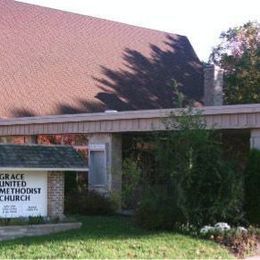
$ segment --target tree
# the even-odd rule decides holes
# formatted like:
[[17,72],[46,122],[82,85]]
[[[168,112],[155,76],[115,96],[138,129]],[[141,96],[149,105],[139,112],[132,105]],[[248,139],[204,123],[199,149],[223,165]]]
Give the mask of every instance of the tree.
[[231,28],[220,35],[221,42],[214,48],[210,57],[210,61],[224,69],[224,97],[226,105],[228,104],[260,103],[260,24],[257,22],[249,22],[241,26],[232,28]]

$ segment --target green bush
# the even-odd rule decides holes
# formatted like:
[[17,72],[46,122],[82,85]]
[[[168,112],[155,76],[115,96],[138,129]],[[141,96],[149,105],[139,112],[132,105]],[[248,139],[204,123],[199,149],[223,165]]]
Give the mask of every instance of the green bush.
[[65,172],[64,176],[65,180],[65,194],[68,194],[73,193],[78,191],[77,176],[77,172]]
[[178,220],[182,218],[181,214],[182,214],[174,202],[176,202],[175,197],[173,192],[171,193],[166,190],[167,187],[161,186],[162,187],[156,186],[151,186],[145,193],[138,206],[135,215],[135,219],[136,223],[146,229],[170,229],[174,228],[175,224]]
[[20,217],[18,218],[0,218],[0,226],[4,226],[25,225],[32,225],[43,224],[47,223],[46,218],[42,216],[39,215],[39,216]]
[[65,197],[65,213],[68,214],[94,215],[107,215],[112,214],[115,212],[116,208],[116,204],[111,198],[101,195],[98,193],[94,191],[87,191],[83,192],[78,192],[67,194]]
[[197,226],[201,226],[205,224],[213,224],[217,222],[228,222],[232,224],[236,224],[242,221],[243,217],[242,205],[243,201],[243,188],[242,175],[236,169],[232,163],[225,161],[221,145],[221,137],[217,135],[214,131],[208,131],[200,115],[195,111],[188,109],[183,112],[177,119],[175,115],[171,115],[165,123],[169,131],[163,134],[158,134],[153,143],[156,165],[155,173],[153,177],[153,183],[149,180],[145,181],[152,191],[154,186],[161,186],[165,188],[154,196],[150,192],[144,194],[137,210],[137,222],[143,225],[152,228],[165,228],[174,226],[177,223],[189,223]]
[[132,209],[136,207],[136,204],[139,198],[140,183],[141,177],[141,171],[138,166],[136,161],[132,159],[128,158],[123,161],[122,173],[122,207],[128,209]]
[[28,224],[31,225],[45,224],[46,222],[44,218],[45,217],[39,216],[29,216],[28,219]]
[[87,174],[84,172],[65,172],[64,177],[65,175],[65,194],[75,193],[78,192],[82,192],[87,190]]
[[245,205],[246,215],[248,220],[250,224],[256,224],[260,225],[260,151],[255,149],[253,149],[250,153],[246,169],[245,170]]
[[243,258],[248,255],[254,253],[254,252],[257,248],[257,243],[258,239],[257,234],[257,229],[253,228],[244,231],[242,230],[238,227],[239,228],[232,228],[228,230],[224,231],[217,230],[217,229],[209,232],[205,234],[200,234],[199,237],[207,239],[212,240],[220,244],[225,246],[235,255],[240,258]]

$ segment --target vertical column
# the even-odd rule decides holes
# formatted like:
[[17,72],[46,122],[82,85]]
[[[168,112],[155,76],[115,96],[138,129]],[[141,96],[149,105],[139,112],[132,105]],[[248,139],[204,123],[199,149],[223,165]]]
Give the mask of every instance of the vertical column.
[[216,106],[223,105],[223,70],[216,66],[212,64],[206,64],[204,68],[204,104],[207,106]]
[[6,144],[11,142],[8,140],[11,139],[6,136],[2,136],[4,137],[0,137],[0,143]]
[[121,197],[122,185],[122,139],[121,135],[115,134],[112,135],[111,152],[111,179],[111,191],[115,194],[116,194],[120,197]]
[[252,149],[256,149],[260,150],[260,129],[252,129],[251,131],[250,144],[250,148]]
[[26,144],[37,144],[37,136],[35,135],[31,135],[33,136],[25,136],[25,140],[24,138]]
[[62,172],[48,172],[47,180],[48,190],[47,201],[48,199],[48,216],[52,218],[56,217],[63,218],[64,216],[64,173]]
[[121,195],[122,177],[122,148],[121,135],[117,134],[93,134],[89,136],[89,188],[103,194],[108,194],[118,198],[119,201]]

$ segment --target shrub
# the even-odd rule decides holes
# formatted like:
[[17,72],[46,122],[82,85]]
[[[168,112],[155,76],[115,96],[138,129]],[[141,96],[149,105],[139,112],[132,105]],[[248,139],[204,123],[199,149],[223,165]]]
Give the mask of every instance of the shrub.
[[0,226],[5,226],[10,225],[11,221],[11,218],[0,218]]
[[177,225],[174,230],[174,231],[178,232],[182,234],[188,235],[199,238],[205,239],[212,240],[226,247],[235,255],[240,258],[250,254],[254,254],[254,252],[257,248],[257,244],[260,240],[260,229],[255,227],[250,226],[249,228],[245,228],[240,226],[236,227],[230,227],[230,225],[226,223],[218,223],[213,226],[205,226],[201,228],[196,227],[192,225],[188,224]]
[[122,178],[122,204],[123,208],[127,208],[130,209],[135,208],[139,195],[140,184],[141,176],[141,171],[138,166],[136,161],[132,159],[128,158],[123,161],[123,166],[122,173],[123,171]]
[[166,190],[164,186],[158,187],[160,186],[151,186],[145,193],[137,208],[135,215],[135,219],[137,224],[138,224],[144,228],[149,229],[170,229],[174,228],[175,223],[182,217],[178,215],[181,214],[177,206],[173,204],[175,200],[174,193],[170,194]]
[[78,192],[82,192],[87,190],[87,176],[86,172],[65,172],[64,176],[65,178],[65,195],[68,194]]
[[28,224],[31,225],[35,225],[42,224],[46,223],[45,219],[43,218],[45,217],[39,216],[29,216],[28,219]]
[[65,172],[64,176],[65,180],[65,194],[69,194],[75,192],[79,191],[78,190],[77,177],[76,179],[77,173],[75,172]]
[[40,216],[18,217],[20,218],[1,218],[0,221],[0,226],[4,226],[23,225],[28,225],[43,224],[47,223],[47,221],[45,217],[38,215]]
[[209,232],[200,233],[200,237],[212,240],[227,247],[232,253],[239,257],[244,257],[249,254],[255,251],[257,247],[257,233],[256,229],[252,228],[251,228],[247,230],[243,228],[239,227],[235,228],[232,228],[224,231],[217,228],[213,228],[208,231]]
[[116,203],[110,198],[100,194],[94,191],[87,191],[85,192],[79,192],[67,194],[65,198],[65,213],[73,214],[92,215],[107,215],[112,214],[115,212],[116,208]]
[[245,170],[245,205],[246,215],[248,220],[250,224],[256,224],[260,225],[260,151],[253,149],[250,153],[246,169]]
[[[150,187],[147,189],[152,191],[154,186],[163,186],[163,190],[159,192],[150,199],[152,195],[151,192],[145,193],[141,202],[137,210],[137,222],[146,226],[148,222],[151,229],[154,222],[154,228],[159,228],[159,222],[164,229],[167,226],[171,227],[178,223],[189,223],[197,226],[201,226],[209,223],[214,224],[220,220],[228,222],[232,224],[236,224],[242,221],[243,217],[242,207],[243,195],[242,175],[237,171],[232,163],[225,161],[221,145],[221,137],[217,135],[214,131],[208,131],[199,113],[190,109],[183,112],[177,119],[175,115],[171,115],[165,123],[169,131],[163,134],[158,134],[154,141],[156,167],[152,184],[149,180],[146,182]],[[157,215],[158,221],[152,219],[151,212]],[[166,226],[160,219],[164,219],[168,221]]]

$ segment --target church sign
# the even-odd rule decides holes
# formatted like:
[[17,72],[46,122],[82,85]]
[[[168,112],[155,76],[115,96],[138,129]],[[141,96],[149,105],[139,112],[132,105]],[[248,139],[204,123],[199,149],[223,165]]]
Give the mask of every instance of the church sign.
[[55,218],[64,218],[64,172],[87,172],[88,170],[86,161],[81,156],[72,146],[56,145],[20,144],[0,144],[0,218],[15,218],[38,217],[36,216]]
[[19,217],[40,216],[47,216],[47,172],[39,171],[36,172],[32,171],[0,171],[0,218],[15,218]]

